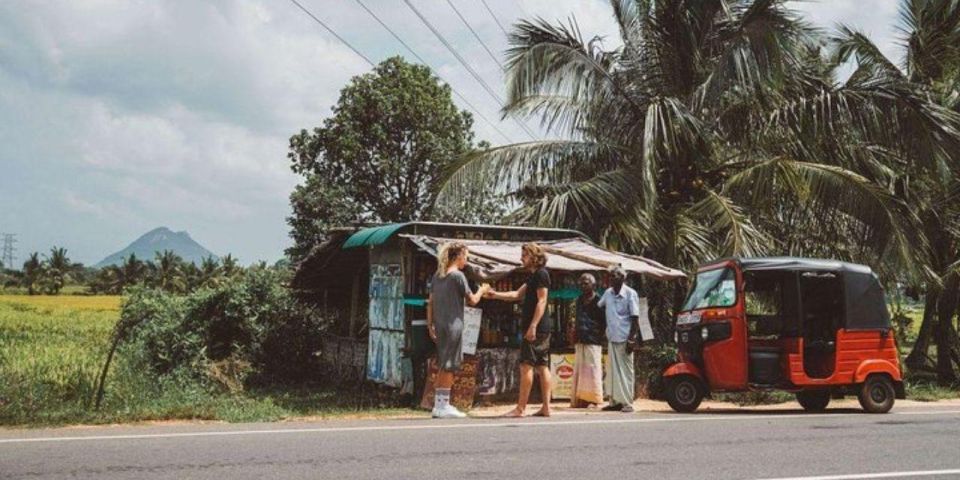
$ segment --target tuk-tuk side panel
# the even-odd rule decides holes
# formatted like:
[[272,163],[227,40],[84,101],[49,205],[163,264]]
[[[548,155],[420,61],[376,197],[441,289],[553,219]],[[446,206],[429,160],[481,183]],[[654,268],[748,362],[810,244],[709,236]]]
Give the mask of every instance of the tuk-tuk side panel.
[[798,353],[789,354],[790,376],[792,382],[798,386],[849,385],[860,383],[871,373],[889,373],[896,382],[901,380],[898,355],[892,335],[883,336],[880,331],[850,331],[842,329],[837,331],[836,344],[836,367],[833,375],[824,379],[809,378],[804,371],[801,340]]
[[854,383],[863,383],[870,374],[879,373],[890,375],[891,379],[896,382],[902,382],[902,377],[899,367],[886,360],[875,359],[864,361],[857,369],[854,376]]

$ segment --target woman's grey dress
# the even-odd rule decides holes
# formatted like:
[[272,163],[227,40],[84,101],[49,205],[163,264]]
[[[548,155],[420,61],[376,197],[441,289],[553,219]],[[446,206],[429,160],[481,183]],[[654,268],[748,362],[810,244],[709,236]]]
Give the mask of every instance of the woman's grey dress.
[[462,359],[462,339],[465,298],[471,293],[465,275],[459,271],[454,271],[442,277],[434,275],[431,288],[432,302],[432,312],[437,338],[437,349],[439,368],[449,371],[459,370]]

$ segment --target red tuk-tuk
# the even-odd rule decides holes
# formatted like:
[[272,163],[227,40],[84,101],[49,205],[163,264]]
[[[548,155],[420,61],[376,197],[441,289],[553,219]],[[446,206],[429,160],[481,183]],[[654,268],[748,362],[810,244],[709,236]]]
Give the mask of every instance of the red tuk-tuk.
[[669,404],[675,411],[688,412],[696,410],[704,396],[712,392],[731,392],[778,389],[794,392],[801,406],[808,411],[823,411],[831,399],[856,394],[864,410],[871,413],[886,413],[892,408],[895,398],[905,398],[898,353],[881,284],[869,267],[836,261],[781,257],[735,258],[719,260],[701,266],[677,319],[675,334],[679,352],[679,361],[664,371],[665,393]]

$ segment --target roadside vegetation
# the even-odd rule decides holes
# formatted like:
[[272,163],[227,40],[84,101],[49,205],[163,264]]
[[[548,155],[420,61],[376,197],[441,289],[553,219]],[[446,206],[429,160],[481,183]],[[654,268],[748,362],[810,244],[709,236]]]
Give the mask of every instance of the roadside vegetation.
[[[305,416],[384,415],[399,413],[397,397],[369,384],[329,379],[310,357],[316,347],[299,343],[317,338],[318,325],[285,321],[294,308],[274,272],[263,270],[222,289],[205,289],[191,296],[180,296],[149,289],[134,291],[126,300],[117,296],[46,296],[0,295],[0,419],[0,424],[33,426],[183,419],[237,421],[266,421]],[[135,324],[137,328],[126,330],[106,379],[102,404],[95,408],[98,379],[119,325]]]

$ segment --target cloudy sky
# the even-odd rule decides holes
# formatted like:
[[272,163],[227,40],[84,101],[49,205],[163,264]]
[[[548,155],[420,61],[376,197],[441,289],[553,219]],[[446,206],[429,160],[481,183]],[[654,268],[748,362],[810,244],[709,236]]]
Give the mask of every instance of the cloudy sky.
[[[53,245],[66,247],[74,260],[93,264],[158,225],[186,231],[216,254],[234,253],[244,262],[279,259],[287,244],[288,194],[299,179],[289,171],[285,155],[290,134],[320,124],[349,77],[367,71],[370,66],[288,0],[93,0],[73,1],[9,0],[0,2],[0,231],[18,234],[18,264],[31,251],[47,251]],[[476,137],[496,144],[527,139],[512,122],[500,123],[497,104],[401,0],[362,0],[496,127],[475,118]],[[825,29],[841,21],[867,31],[891,56],[897,53],[896,0],[832,0],[792,4]],[[299,0],[374,62],[396,53],[411,57],[355,0]],[[485,1],[504,27],[519,17],[539,16],[561,20],[574,14],[584,35],[616,37],[606,2],[599,0],[489,0]],[[502,77],[498,67],[445,0],[411,0],[489,84],[501,91]],[[505,37],[493,17],[477,0],[451,0],[495,54],[506,49]]]

